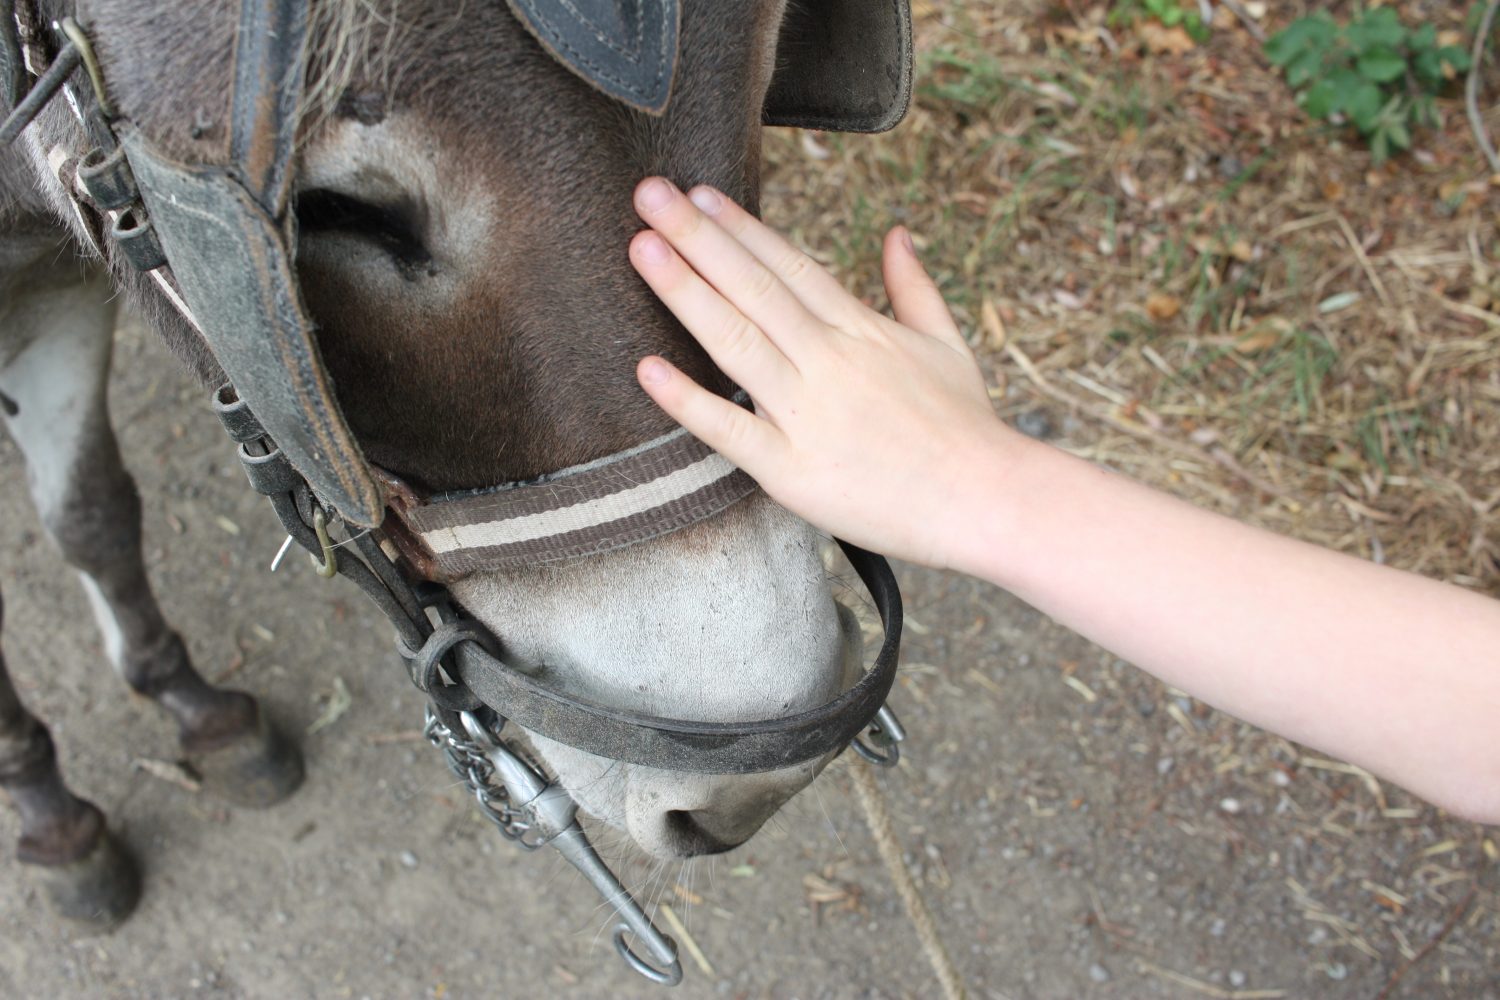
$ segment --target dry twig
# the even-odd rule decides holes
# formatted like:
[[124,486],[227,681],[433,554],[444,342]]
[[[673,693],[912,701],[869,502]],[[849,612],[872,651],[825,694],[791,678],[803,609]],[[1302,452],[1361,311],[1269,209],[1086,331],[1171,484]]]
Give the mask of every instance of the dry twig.
[[1500,158],[1490,140],[1478,108],[1478,91],[1482,62],[1489,36],[1500,0],[1489,0],[1476,33],[1471,54],[1471,62],[1466,83],[1465,99],[1468,116],[1476,141],[1489,164],[1492,173],[1500,173]]

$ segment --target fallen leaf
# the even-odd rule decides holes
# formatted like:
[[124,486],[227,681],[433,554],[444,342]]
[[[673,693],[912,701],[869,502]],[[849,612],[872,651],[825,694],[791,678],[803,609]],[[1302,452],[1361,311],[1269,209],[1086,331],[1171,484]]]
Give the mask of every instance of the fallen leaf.
[[1229,242],[1216,238],[1199,238],[1192,239],[1191,244],[1196,251],[1206,256],[1223,257],[1230,257],[1241,262],[1249,262],[1255,259],[1255,248],[1247,239],[1240,239]]
[[1154,19],[1142,19],[1137,22],[1135,31],[1137,36],[1149,52],[1156,54],[1182,55],[1195,49],[1197,44],[1181,25],[1169,28]]
[[1146,299],[1145,308],[1149,316],[1156,322],[1162,322],[1172,319],[1180,313],[1182,306],[1181,300],[1176,296],[1163,292],[1153,292]]
[[1084,300],[1074,293],[1063,288],[1055,288],[1052,293],[1053,299],[1066,310],[1077,311],[1083,309],[1085,305]]
[[1346,309],[1356,304],[1361,300],[1362,296],[1359,292],[1349,291],[1327,297],[1318,304],[1318,311],[1322,314],[1328,314]]
[[1243,334],[1236,339],[1234,347],[1237,352],[1244,354],[1256,354],[1276,346],[1291,328],[1291,324],[1282,317],[1267,317],[1257,321],[1247,328]]
[[352,705],[352,697],[343,679],[336,676],[333,683],[333,691],[328,696],[327,703],[322,713],[308,726],[306,731],[309,735],[331,725],[343,716]]

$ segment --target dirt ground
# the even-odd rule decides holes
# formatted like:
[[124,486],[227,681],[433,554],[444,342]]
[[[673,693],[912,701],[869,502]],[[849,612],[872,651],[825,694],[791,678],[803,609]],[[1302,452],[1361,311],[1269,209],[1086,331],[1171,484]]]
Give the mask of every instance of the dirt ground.
[[[4,648],[24,698],[51,726],[73,787],[101,805],[145,866],[147,889],[137,914],[111,935],[81,938],[46,913],[13,863],[0,867],[0,995],[19,998],[653,996],[659,991],[629,976],[613,955],[595,894],[555,857],[519,854],[482,823],[417,733],[422,707],[389,650],[387,630],[347,585],[320,581],[299,558],[273,576],[266,569],[281,540],[270,512],[246,488],[204,400],[143,329],[128,324],[120,335],[112,407],[145,497],[149,560],[165,605],[203,671],[254,691],[302,741],[310,766],[305,788],[270,812],[225,809],[136,766],[174,754],[170,727],[109,673],[73,573],[56,561],[25,498],[14,446],[0,445],[0,544],[7,615]],[[1404,795],[1243,727],[1177,696],[990,587],[948,575],[903,569],[909,623],[896,704],[912,735],[902,766],[882,779],[913,865],[975,997],[1371,997],[1420,955],[1390,996],[1500,997],[1500,885],[1492,860],[1495,832],[1448,819]],[[626,859],[621,872],[645,899],[671,905],[712,970],[689,960],[681,996],[868,999],[936,996],[936,987],[876,854],[847,781],[835,767],[749,845],[721,858],[661,869]],[[341,683],[350,697],[346,712],[311,732]],[[0,812],[0,840],[15,837],[14,816]]]
[[[909,122],[883,139],[775,135],[768,140],[767,212],[855,284],[876,273],[869,252],[884,225],[908,221],[996,380],[997,407],[1030,432],[1202,503],[1277,529],[1498,593],[1496,475],[1500,468],[1500,291],[1487,293],[1496,246],[1492,191],[1453,100],[1414,156],[1376,170],[1363,150],[1306,126],[1240,24],[1219,22],[1204,49],[1143,55],[1117,27],[1106,52],[1104,4],[955,2],[917,5],[921,87]],[[146,870],[146,893],[134,918],[109,936],[80,937],[46,913],[14,863],[0,863],[0,998],[662,996],[618,963],[596,895],[553,854],[522,855],[484,825],[419,734],[422,706],[392,654],[387,630],[350,586],[318,580],[300,557],[267,572],[282,537],[265,504],[248,490],[203,396],[138,324],[120,332],[111,408],[145,500],[148,560],[163,603],[205,674],[253,691],[304,745],[309,780],[292,800],[264,813],[224,808],[158,776],[175,749],[169,725],[109,674],[81,592],[39,531],[10,441],[0,438],[0,581],[7,607],[4,650],[23,697],[53,730],[70,783],[104,808]],[[975,998],[1500,998],[1500,832],[1455,820],[1354,769],[1245,726],[1169,690],[989,586],[903,566],[908,625],[895,704],[911,735],[901,767],[881,777],[916,875]],[[677,996],[862,1000],[939,995],[842,772],[835,766],[749,845],[721,858],[664,868],[619,856],[625,882],[698,946]],[[0,846],[14,841],[15,817],[0,809]]]

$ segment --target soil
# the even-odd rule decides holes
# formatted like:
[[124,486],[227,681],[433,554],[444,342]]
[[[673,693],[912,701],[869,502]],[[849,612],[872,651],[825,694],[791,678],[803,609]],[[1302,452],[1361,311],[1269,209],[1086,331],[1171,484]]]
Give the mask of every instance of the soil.
[[[18,451],[0,442],[0,581],[6,600],[5,654],[24,698],[52,729],[71,785],[101,806],[143,866],[147,886],[137,913],[114,933],[83,937],[48,913],[15,863],[0,864],[0,997],[660,997],[616,960],[598,898],[554,853],[522,854],[487,828],[418,734],[423,706],[390,652],[388,630],[349,585],[318,579],[299,555],[273,575],[267,568],[282,539],[271,513],[246,487],[203,395],[137,324],[119,334],[112,411],[145,500],[148,561],[163,603],[204,673],[253,692],[302,743],[310,768],[304,788],[264,813],[223,807],[138,765],[173,759],[176,744],[166,720],[109,673],[74,573],[58,561],[26,499]],[[1495,873],[1496,831],[1451,819],[1404,794],[1178,696],[997,590],[957,576],[900,568],[909,613],[903,673],[893,701],[911,735],[900,767],[880,776],[909,859],[973,997],[1500,997],[1500,877]],[[835,766],[748,845],[720,858],[662,867],[631,859],[608,833],[598,836],[645,902],[670,905],[702,952],[703,965],[688,957],[680,997],[877,999],[936,996],[939,991],[878,857],[841,766]],[[317,726],[342,686],[348,710]],[[0,811],[0,841],[13,842],[17,822]]]

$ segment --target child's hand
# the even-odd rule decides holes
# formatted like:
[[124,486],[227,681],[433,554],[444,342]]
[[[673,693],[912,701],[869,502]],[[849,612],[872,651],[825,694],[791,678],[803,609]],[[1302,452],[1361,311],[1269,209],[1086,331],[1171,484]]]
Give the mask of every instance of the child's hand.
[[883,271],[895,321],[865,307],[817,264],[726,197],[710,188],[696,188],[689,198],[663,179],[651,178],[638,185],[634,204],[649,228],[632,239],[631,260],[640,274],[726,373],[747,391],[756,404],[754,414],[703,389],[660,357],[646,357],[638,366],[638,379],[654,400],[689,431],[752,475],[770,495],[802,518],[862,546],[926,564],[963,568],[964,532],[975,524],[989,484],[1023,445],[993,414],[982,375],[937,289],[917,259],[905,229],[893,229],[885,239]]

